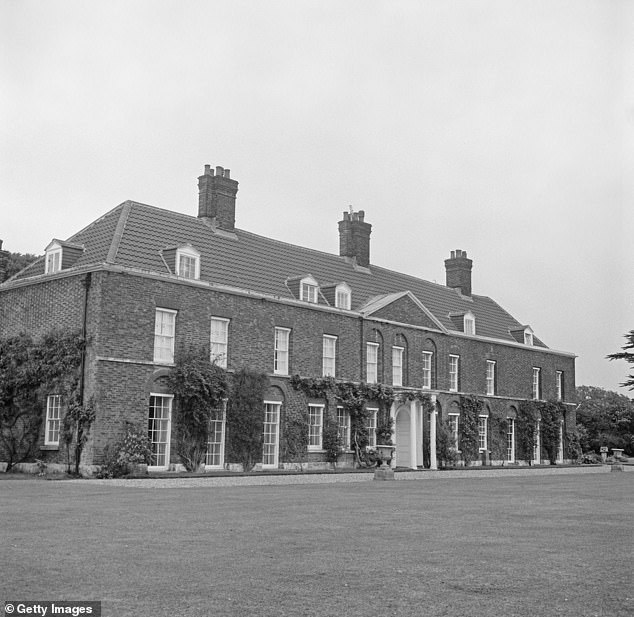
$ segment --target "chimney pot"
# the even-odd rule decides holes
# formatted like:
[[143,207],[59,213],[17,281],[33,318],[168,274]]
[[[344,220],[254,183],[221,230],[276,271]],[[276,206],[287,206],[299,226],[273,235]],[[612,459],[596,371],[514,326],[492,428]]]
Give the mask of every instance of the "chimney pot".
[[230,178],[230,170],[217,165],[215,174],[210,165],[205,165],[205,173],[198,178],[199,194],[199,200],[198,217],[210,221],[215,220],[218,227],[225,230],[233,230],[235,226],[235,209],[236,195],[238,191],[238,182]]
[[357,264],[363,267],[368,267],[370,263],[370,244],[371,224],[364,222],[364,212],[360,211],[357,213],[343,211],[343,219],[339,223],[340,249],[340,256],[346,257],[355,258]]
[[472,296],[472,278],[471,274],[473,261],[467,257],[467,252],[457,248],[455,251],[451,251],[451,257],[445,260],[446,274],[446,286],[453,288],[458,289],[463,296]]

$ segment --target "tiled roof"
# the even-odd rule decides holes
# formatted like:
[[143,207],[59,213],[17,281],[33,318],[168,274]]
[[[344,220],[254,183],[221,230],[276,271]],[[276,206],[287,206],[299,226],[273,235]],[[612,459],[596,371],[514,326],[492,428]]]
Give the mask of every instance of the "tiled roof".
[[[524,326],[489,297],[476,295],[466,298],[453,289],[373,265],[367,269],[359,268],[344,257],[297,246],[237,229],[232,234],[216,232],[200,218],[129,201],[115,208],[69,239],[72,243],[84,245],[85,251],[77,261],[75,268],[104,262],[161,274],[170,274],[160,252],[164,249],[189,243],[201,253],[201,280],[292,300],[292,295],[286,284],[287,280],[310,273],[323,285],[344,280],[352,289],[352,310],[365,310],[378,298],[392,295],[396,298],[409,290],[446,330],[456,330],[449,314],[471,311],[475,315],[477,335],[511,341],[516,341],[509,332]],[[17,279],[44,273],[44,260],[40,259],[17,275]],[[535,346],[546,346],[535,337]]]

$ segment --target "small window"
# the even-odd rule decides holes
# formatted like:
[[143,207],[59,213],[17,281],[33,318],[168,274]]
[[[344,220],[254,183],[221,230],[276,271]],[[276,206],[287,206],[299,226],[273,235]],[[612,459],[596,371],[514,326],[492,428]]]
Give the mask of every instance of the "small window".
[[450,355],[449,359],[450,361],[449,365],[450,391],[457,392],[459,388],[459,355]]
[[227,368],[228,346],[228,332],[229,320],[224,318],[214,317],[211,318],[210,341],[210,361],[214,362],[222,368]]
[[464,314],[464,333],[468,335],[475,335],[476,332],[475,327],[475,317],[471,312]]
[[350,310],[351,306],[351,291],[348,285],[344,284],[341,284],[336,287],[335,294],[335,307],[343,309]]
[[200,253],[190,246],[182,247],[177,250],[176,261],[176,272],[178,276],[189,279],[196,280],[200,278]]
[[392,384],[395,386],[403,386],[403,357],[404,347],[393,346],[392,349]]
[[541,369],[533,366],[532,389],[532,397],[535,401],[541,399]]
[[495,395],[496,391],[496,361],[487,360],[486,369],[486,394],[490,396]]
[[45,266],[45,273],[50,274],[55,273],[61,270],[62,260],[62,246],[55,242],[46,249]]
[[308,427],[309,431],[308,450],[322,450],[323,418],[324,405],[309,405],[309,425]]
[[45,435],[44,444],[48,446],[58,446],[59,442],[61,418],[61,395],[48,395],[47,400],[46,420],[45,429]]
[[289,349],[290,329],[284,328],[275,328],[274,355],[274,374],[288,375],[289,371]]
[[366,382],[372,384],[378,382],[378,356],[379,344],[368,342],[366,345]]
[[524,332],[524,344],[526,345],[533,346],[534,344],[533,332],[530,328],[526,328]]
[[369,414],[366,421],[366,426],[368,433],[368,445],[373,448],[377,446],[377,440],[376,436],[377,424],[378,409],[372,408],[368,408],[367,410]]
[[337,336],[323,335],[323,348],[322,371],[322,375],[325,377],[330,376],[334,377],[336,372],[336,350]]
[[431,389],[432,383],[432,368],[433,352],[425,351],[422,354],[422,389]]
[[154,345],[154,362],[158,363],[169,364],[174,362],[174,348],[176,311],[165,309],[156,309],[155,322]]
[[488,420],[487,416],[479,416],[478,421],[478,439],[479,451],[483,452],[487,450],[487,426]]
[[341,446],[344,450],[349,450],[350,446],[350,417],[349,413],[345,411],[343,407],[339,406],[337,408],[338,434]]
[[300,285],[300,299],[307,302],[314,303],[318,303],[318,286],[317,282],[312,277],[308,277],[301,280]]

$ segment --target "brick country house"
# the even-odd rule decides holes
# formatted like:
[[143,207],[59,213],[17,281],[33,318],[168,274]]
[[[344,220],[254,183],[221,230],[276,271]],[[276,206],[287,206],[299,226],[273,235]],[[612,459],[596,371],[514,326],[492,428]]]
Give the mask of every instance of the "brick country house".
[[[550,399],[564,402],[558,460],[564,460],[565,429],[574,426],[575,367],[573,354],[549,349],[528,326],[517,321],[491,298],[473,293],[471,283],[472,261],[463,250],[454,250],[446,261],[446,286],[378,267],[370,259],[371,225],[364,220],[364,212],[345,212],[339,224],[340,255],[329,254],[263,237],[234,227],[238,185],[227,168],[206,166],[199,182],[198,216],[190,216],[128,200],[66,240],[52,239],[43,256],[0,286],[0,337],[26,332],[37,338],[54,329],[85,330],[87,342],[83,391],[95,401],[96,416],[81,460],[85,467],[102,463],[105,446],[120,438],[129,423],[148,428],[154,454],[151,469],[168,470],[180,462],[171,450],[173,398],[163,379],[174,363],[175,351],[184,344],[208,345],[213,360],[230,371],[244,366],[268,374],[271,385],[262,402],[264,421],[262,469],[288,466],[283,447],[288,417],[304,413],[309,434],[306,460],[315,466],[324,465],[322,434],[326,413],[335,413],[325,400],[308,396],[292,386],[292,375],[389,386],[397,394],[428,394],[429,406],[422,405],[422,396],[395,396],[388,413],[394,419],[395,466],[412,468],[437,466],[435,433],[438,419],[442,418],[460,449],[461,395],[473,395],[484,401],[477,423],[481,462],[490,462],[491,416],[506,418],[506,445],[498,459],[515,463],[515,419],[521,401]],[[64,402],[53,391],[47,395],[45,420],[41,429],[40,456],[50,462],[63,462],[59,442],[59,424]],[[213,423],[206,462],[209,469],[224,468],[235,462],[225,458],[225,418],[221,413]],[[336,419],[345,444],[342,464],[353,464],[348,419],[343,409],[336,407]],[[369,442],[375,444],[377,401],[367,400]],[[535,460],[545,459],[536,440]]]

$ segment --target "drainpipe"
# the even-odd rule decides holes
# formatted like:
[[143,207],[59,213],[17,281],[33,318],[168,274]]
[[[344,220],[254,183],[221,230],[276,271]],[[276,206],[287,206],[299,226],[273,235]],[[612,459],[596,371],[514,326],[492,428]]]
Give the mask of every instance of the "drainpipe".
[[[82,325],[82,337],[84,341],[84,345],[81,354],[80,382],[79,387],[79,401],[82,406],[84,405],[85,376],[86,354],[87,319],[89,292],[91,286],[92,274],[90,271],[86,275],[82,283],[85,289]],[[77,418],[75,430],[75,473],[79,475],[79,420]]]

